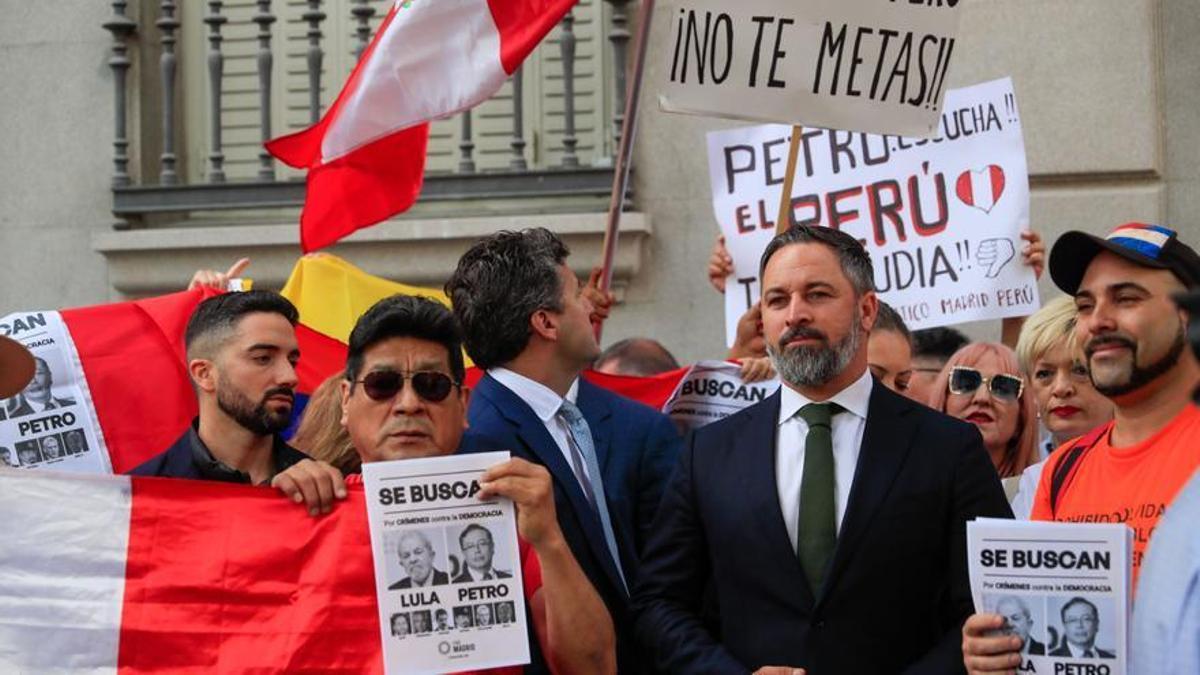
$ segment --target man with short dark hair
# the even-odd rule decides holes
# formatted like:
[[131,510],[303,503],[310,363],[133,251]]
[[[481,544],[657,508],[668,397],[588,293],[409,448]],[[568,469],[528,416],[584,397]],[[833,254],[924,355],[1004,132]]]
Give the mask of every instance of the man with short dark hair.
[[476,581],[486,581],[511,577],[511,573],[493,568],[494,544],[491,532],[486,528],[477,524],[472,524],[467,526],[459,536],[459,542],[464,564],[461,573],[452,579],[454,583],[470,583]]
[[[880,387],[868,370],[866,341],[878,314],[871,259],[855,238],[832,228],[798,226],[772,239],[760,264],[762,320],[768,352],[784,386],[769,399],[692,432],[664,496],[642,564],[642,580],[635,595],[638,634],[660,671],[675,673],[852,673],[951,673],[961,671],[958,629],[972,607],[966,556],[966,521],[980,516],[1012,517],[998,479],[977,429]],[[712,595],[720,612],[713,618],[703,598]]]
[[945,364],[954,353],[970,342],[968,338],[957,330],[947,327],[939,327],[914,331],[912,335],[912,374],[909,381],[909,386],[905,393],[908,397],[923,404],[928,404],[934,387],[934,383]]
[[1063,629],[1063,643],[1057,648],[1050,651],[1048,656],[1079,658],[1115,658],[1114,652],[1094,647],[1099,627],[1099,619],[1098,610],[1095,604],[1082,597],[1074,597],[1061,607],[1060,612]]
[[537,227],[520,232],[501,231],[481,240],[463,255],[445,288],[464,332],[468,354],[487,373],[478,384],[468,413],[472,432],[510,450],[517,456],[546,467],[554,480],[554,499],[561,529],[575,557],[611,612],[617,631],[619,670],[624,673],[642,672],[644,663],[637,653],[629,610],[629,589],[636,583],[638,564],[668,474],[677,459],[680,440],[675,427],[664,414],[597,387],[578,376],[599,354],[591,319],[593,306],[566,262],[570,250],[554,233]]
[[614,343],[604,350],[596,360],[593,369],[601,373],[641,377],[647,377],[678,369],[680,366],[673,356],[661,343],[649,338],[627,338]]
[[315,462],[286,443],[279,434],[290,424],[297,378],[295,367],[300,355],[294,327],[299,317],[296,309],[284,296],[266,291],[225,293],[199,303],[185,330],[187,368],[197,394],[199,414],[186,432],[171,447],[132,470],[131,475],[159,476],[274,486],[298,503],[303,502],[312,515],[329,512],[334,498],[346,496],[340,473],[324,462]]
[[[342,391],[342,422],[363,463],[449,455],[464,448],[506,450],[464,436],[470,392],[461,381],[464,375],[461,334],[450,310],[426,298],[399,295],[381,300],[360,317],[350,335]],[[525,571],[532,663],[525,672],[544,673],[552,665],[557,672],[610,673],[614,668],[612,625],[604,606],[568,548],[556,518],[550,478],[544,468],[515,457],[486,471],[480,481],[480,500],[502,496],[512,499],[516,505],[522,567]],[[428,631],[429,612],[413,612],[414,633],[420,620]],[[459,627],[472,625],[469,619],[455,619]],[[349,483],[361,480],[358,475],[347,478]]]

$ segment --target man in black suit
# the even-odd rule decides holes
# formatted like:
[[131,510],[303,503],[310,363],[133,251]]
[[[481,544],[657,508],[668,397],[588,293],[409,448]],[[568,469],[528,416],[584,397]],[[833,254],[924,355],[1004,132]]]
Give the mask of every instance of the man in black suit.
[[389,586],[389,590],[396,590],[446,585],[450,582],[447,572],[438,570],[433,566],[434,548],[425,533],[417,530],[404,533],[399,540],[397,550],[400,563],[407,573],[406,577]]
[[[772,361],[785,386],[769,399],[692,433],[664,495],[641,566],[641,579],[634,597],[638,635],[660,670],[669,672],[838,674],[955,673],[963,671],[959,642],[960,624],[973,609],[966,566],[965,523],[978,516],[1012,517],[999,481],[975,428],[895,394],[873,380],[867,368],[867,339],[878,310],[870,258],[856,239],[831,228],[795,227],[774,239],[764,253],[760,269],[764,334]],[[705,592],[720,611],[713,616]]]
[[493,565],[493,560],[495,547],[491,532],[486,527],[476,524],[472,524],[467,526],[459,536],[459,543],[463,558],[464,566],[460,573],[452,579],[454,583],[467,583],[497,579],[511,578],[511,573],[503,570],[495,569]]
[[996,613],[1001,615],[1005,618],[1007,631],[1021,638],[1022,642],[1021,653],[1025,655],[1045,655],[1045,645],[1032,637],[1031,632],[1034,622],[1030,611],[1025,601],[1018,596],[1003,596],[996,604]]
[[1098,610],[1095,604],[1082,597],[1073,597],[1060,609],[1064,640],[1060,646],[1050,651],[1049,656],[1080,658],[1115,658],[1115,653],[1094,646],[1099,626]]

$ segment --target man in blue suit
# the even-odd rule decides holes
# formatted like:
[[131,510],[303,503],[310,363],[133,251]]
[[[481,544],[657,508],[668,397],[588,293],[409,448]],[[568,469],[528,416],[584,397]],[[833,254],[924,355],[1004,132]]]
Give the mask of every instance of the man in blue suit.
[[[660,505],[634,597],[638,634],[660,670],[673,673],[849,674],[962,673],[959,630],[972,608],[967,572],[965,521],[978,516],[1011,517],[998,477],[974,427],[904,398],[873,380],[867,365],[867,339],[878,310],[870,258],[856,239],[831,228],[795,227],[771,241],[761,262],[763,326],[768,352],[784,386],[769,399],[692,433]],[[711,618],[705,592],[713,594],[720,617]]]
[[578,376],[599,354],[591,323],[592,306],[565,262],[570,251],[556,235],[542,228],[517,232],[500,232],[478,242],[462,257],[446,288],[464,332],[466,349],[476,364],[488,371],[473,392],[468,413],[471,432],[512,451],[514,455],[545,466],[552,475],[558,519],[569,546],[610,611],[616,626],[619,670],[623,673],[643,670],[633,639],[628,594],[638,576],[638,564],[667,478],[678,456],[680,439],[672,423],[663,414],[588,383]]

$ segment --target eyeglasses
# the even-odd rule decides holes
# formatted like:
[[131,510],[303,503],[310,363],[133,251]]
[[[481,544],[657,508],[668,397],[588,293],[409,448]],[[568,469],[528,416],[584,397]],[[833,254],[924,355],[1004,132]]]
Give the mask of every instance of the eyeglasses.
[[449,375],[436,371],[417,371],[410,374],[394,371],[373,371],[357,382],[363,385],[364,393],[373,400],[381,402],[392,400],[403,388],[406,379],[411,379],[414,391],[420,398],[433,403],[441,402],[447,398],[454,387],[460,386],[460,383],[452,379]]
[[987,385],[989,393],[995,398],[1013,401],[1017,400],[1023,392],[1024,382],[1022,378],[1006,374],[998,374],[991,377],[984,377],[980,371],[973,368],[958,366],[954,366],[951,371],[949,381],[949,389],[952,394],[970,394],[976,391],[980,386]]

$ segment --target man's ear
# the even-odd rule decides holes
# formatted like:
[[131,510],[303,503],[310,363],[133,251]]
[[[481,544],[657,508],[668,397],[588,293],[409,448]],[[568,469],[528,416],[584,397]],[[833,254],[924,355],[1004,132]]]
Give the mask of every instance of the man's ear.
[[216,367],[212,360],[196,358],[188,361],[188,372],[196,387],[202,391],[209,393],[215,392],[216,386]]
[[556,341],[557,339],[559,316],[550,310],[540,309],[531,314],[530,319],[532,334],[538,336],[547,341]]
[[879,310],[879,302],[877,294],[873,291],[868,291],[863,294],[859,301],[859,308],[863,330],[869,332],[872,330],[878,316]]
[[340,382],[341,404],[341,408],[340,423],[343,428],[346,428],[348,423],[348,403],[351,391],[351,383],[347,380],[343,378]]
[[460,388],[459,399],[464,412],[463,417],[463,428],[465,429],[469,428],[469,422],[466,412],[469,408],[469,404],[471,393],[471,389],[465,385]]

